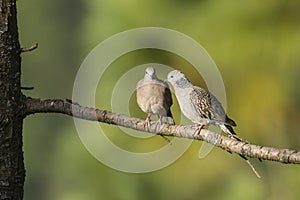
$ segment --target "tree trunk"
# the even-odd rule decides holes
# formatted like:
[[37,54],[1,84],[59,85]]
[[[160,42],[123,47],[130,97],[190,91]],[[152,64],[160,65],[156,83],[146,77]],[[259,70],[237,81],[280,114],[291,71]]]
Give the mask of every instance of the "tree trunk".
[[16,0],[0,0],[0,200],[21,200],[23,197],[23,189],[25,176],[25,172],[23,160],[22,141],[22,125],[23,121],[22,110],[22,95],[20,87],[20,65],[21,67],[20,47],[18,38],[18,34],[16,14]]

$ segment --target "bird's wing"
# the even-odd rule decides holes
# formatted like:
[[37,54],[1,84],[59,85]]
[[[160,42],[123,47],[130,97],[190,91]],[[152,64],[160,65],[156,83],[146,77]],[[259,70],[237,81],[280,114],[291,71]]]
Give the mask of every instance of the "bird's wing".
[[191,102],[195,109],[199,114],[201,118],[208,119],[215,122],[225,122],[226,114],[221,104],[214,95],[207,91],[199,87],[195,86],[194,86],[192,91],[190,95]]
[[190,97],[191,103],[194,108],[201,118],[208,119],[212,119],[213,116],[211,115],[213,114],[211,111],[211,105],[210,96],[208,92],[203,89],[198,87],[194,87],[192,91],[190,93]]
[[164,92],[164,106],[167,112],[167,116],[169,117],[173,117],[172,116],[170,109],[171,105],[173,104],[171,91],[170,90],[168,87],[165,87]]

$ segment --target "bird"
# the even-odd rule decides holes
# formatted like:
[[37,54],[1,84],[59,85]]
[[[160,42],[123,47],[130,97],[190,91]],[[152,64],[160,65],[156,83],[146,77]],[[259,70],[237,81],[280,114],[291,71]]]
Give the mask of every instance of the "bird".
[[[201,129],[206,125],[216,125],[218,126],[231,137],[239,141],[243,140],[237,136],[232,127],[236,126],[236,124],[233,120],[228,117],[222,105],[214,95],[200,87],[193,85],[182,72],[178,70],[175,70],[170,72],[167,76],[167,80],[171,83],[175,91],[175,95],[179,103],[180,108],[183,114],[193,122],[197,127],[198,131],[195,132],[199,134]],[[261,178],[260,174],[256,170],[250,161],[242,154],[237,154],[244,159],[258,178]],[[227,152],[231,153],[230,151]]]
[[150,127],[151,115],[157,115],[159,119],[157,122],[156,127],[158,124],[167,123],[173,125],[175,124],[173,118],[170,108],[173,103],[172,99],[172,95],[167,82],[161,80],[157,78],[155,70],[153,67],[146,67],[144,78],[139,81],[136,86],[136,91],[137,103],[143,112],[147,113],[147,117],[145,121],[145,126]]
[[198,127],[199,131],[206,125],[215,125],[220,127],[224,132],[237,139],[238,139],[232,127],[236,127],[236,123],[232,119],[228,117],[222,105],[218,99],[211,93],[200,87],[193,85],[188,79],[182,72],[178,70],[174,70],[169,73],[167,77],[168,82],[173,86],[175,93],[177,99],[181,110],[184,115],[194,123]]

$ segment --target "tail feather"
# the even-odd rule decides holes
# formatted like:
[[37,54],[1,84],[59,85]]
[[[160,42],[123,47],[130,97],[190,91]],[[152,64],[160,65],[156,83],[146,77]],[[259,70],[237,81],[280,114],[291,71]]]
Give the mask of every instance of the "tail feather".
[[227,125],[232,126],[236,126],[236,123],[230,118],[226,115],[225,122]]
[[237,135],[233,128],[232,127],[232,126],[227,125],[223,125],[227,128],[228,131],[226,132],[231,135]]
[[167,111],[167,116],[173,118],[170,108],[168,112]]
[[231,126],[225,124],[221,124],[223,125],[220,125],[220,128],[225,132],[234,138],[239,141],[244,141],[240,138],[239,138]]
[[[221,127],[221,129],[228,134],[234,138],[239,141],[243,141],[242,139],[238,137],[233,129],[230,125],[223,124],[219,126]],[[239,156],[245,160],[255,174],[258,178],[261,178],[260,174],[258,173],[253,165],[248,159],[248,158],[241,154],[238,154]],[[231,153],[230,150],[229,153]],[[233,119],[232,121],[234,122]]]

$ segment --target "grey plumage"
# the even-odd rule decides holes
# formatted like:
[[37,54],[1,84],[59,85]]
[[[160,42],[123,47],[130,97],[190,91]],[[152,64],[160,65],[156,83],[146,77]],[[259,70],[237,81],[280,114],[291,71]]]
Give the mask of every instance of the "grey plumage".
[[[226,115],[225,111],[222,105],[214,95],[207,91],[197,86],[194,86],[186,77],[183,73],[177,70],[173,70],[168,75],[168,80],[172,85],[175,91],[175,94],[179,103],[182,113],[194,123],[198,125],[200,129],[205,125],[211,125],[211,124],[219,126],[222,130],[231,136],[239,141],[243,141],[235,133],[232,127],[237,125],[236,123]],[[261,177],[252,164],[244,155],[240,154],[238,155],[245,160],[259,179]]]
[[138,82],[136,87],[137,95],[137,102],[142,111],[148,114],[146,121],[146,125],[149,124],[151,115],[158,115],[159,119],[158,123],[165,123],[174,124],[174,122],[170,108],[173,103],[172,99],[171,92],[167,83],[157,78],[154,67],[148,67],[145,71],[145,75],[143,79]]
[[186,117],[190,119],[193,123],[201,125],[211,125],[211,124],[219,126],[223,131],[231,135],[236,135],[232,127],[232,126],[236,126],[236,123],[226,115],[225,111],[221,104],[215,96],[211,93],[197,86],[194,86],[186,77],[183,73],[177,70],[173,70],[168,75],[168,80],[174,88],[176,96],[180,106],[181,110]]

